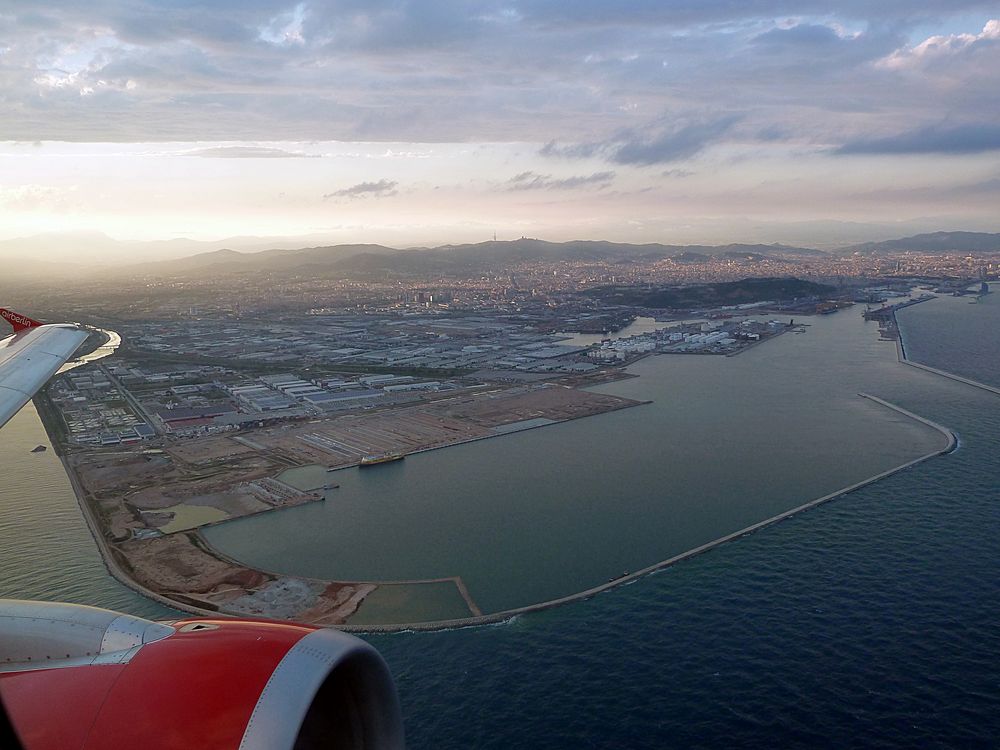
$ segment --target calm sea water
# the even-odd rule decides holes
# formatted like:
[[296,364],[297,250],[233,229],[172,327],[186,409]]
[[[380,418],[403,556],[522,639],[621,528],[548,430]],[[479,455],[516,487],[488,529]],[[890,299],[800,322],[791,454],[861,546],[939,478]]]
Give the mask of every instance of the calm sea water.
[[[494,627],[371,638],[397,674],[412,748],[679,748],[760,747],[993,748],[1000,737],[1000,542],[1000,398],[973,388],[954,389],[927,377],[880,394],[958,430],[963,447],[954,454],[932,460],[732,544],[593,599]],[[973,309],[965,301],[946,298],[905,311],[899,318],[909,347],[930,365],[998,382],[998,346],[983,341],[983,330],[1000,331],[1000,305],[995,298]],[[975,352],[969,363],[960,352]]]
[[977,304],[966,298],[942,297],[932,303],[918,305],[904,310],[897,316],[904,331],[907,355],[912,359],[1000,388],[1000,294],[994,293],[981,298]]
[[[883,392],[887,385],[925,381],[929,375],[897,364],[894,344],[879,341],[874,324],[866,326],[857,313],[814,319],[806,334],[789,333],[735,357],[651,356],[630,369],[637,377],[596,389],[653,403],[594,417],[418,455],[375,469],[348,469],[329,475],[341,487],[327,493],[325,502],[226,523],[206,530],[206,538],[227,554],[262,569],[335,580],[409,580],[461,576],[482,611],[497,612],[573,594],[656,563],[943,447],[941,433],[857,396],[860,391]],[[430,610],[416,596],[399,599],[396,609],[381,605],[382,622],[411,622],[463,616],[461,609]]]
[[[766,747],[993,748],[1000,733],[1000,531],[1000,397],[879,359],[883,385],[868,390],[959,431],[962,448],[658,574],[588,600],[496,626],[435,633],[408,633],[370,638],[390,662],[399,686],[411,748],[609,748]],[[67,484],[60,481],[48,454],[26,454],[41,438],[32,416],[22,413],[19,424],[0,432],[5,487],[20,482],[17,495],[5,489],[2,498],[3,595],[83,600],[154,616],[156,608],[108,579],[93,549]],[[910,354],[927,364],[1000,385],[999,346],[988,336],[1000,329],[1000,304],[994,297],[979,305],[945,298],[907,310],[899,316]]]
[[[120,584],[108,574],[80,510],[68,478],[59,459],[53,451],[33,405],[29,403],[0,430],[0,475],[0,597],[65,601],[102,606],[149,617],[168,617],[171,611]],[[49,446],[45,453],[30,453],[38,445]]]

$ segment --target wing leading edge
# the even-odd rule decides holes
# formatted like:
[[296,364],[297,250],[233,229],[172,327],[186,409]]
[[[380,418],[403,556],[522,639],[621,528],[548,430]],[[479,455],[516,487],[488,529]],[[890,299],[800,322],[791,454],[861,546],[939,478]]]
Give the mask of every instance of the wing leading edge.
[[14,326],[15,333],[0,341],[0,426],[7,422],[57,371],[72,355],[88,336],[87,332],[77,326],[69,324],[55,324],[45,325],[21,315],[0,307],[0,315]]
[[[237,750],[307,750],[332,747],[395,750],[405,746],[398,696],[387,666],[372,646],[344,633],[312,626],[257,620],[183,620],[165,624],[80,605],[0,600],[0,748],[21,748],[14,727],[28,748],[170,748],[207,746]],[[0,426],[19,410],[74,352],[89,334],[78,326],[65,324],[44,325],[0,307],[0,315],[14,326],[16,333],[0,340]]]

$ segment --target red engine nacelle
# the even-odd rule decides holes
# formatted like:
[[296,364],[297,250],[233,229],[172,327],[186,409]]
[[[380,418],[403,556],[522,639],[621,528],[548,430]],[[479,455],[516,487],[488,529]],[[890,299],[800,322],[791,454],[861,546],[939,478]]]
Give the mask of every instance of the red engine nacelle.
[[78,605],[0,600],[0,694],[25,750],[188,750],[195,748],[246,750],[309,750],[313,748],[403,748],[403,733],[397,697],[387,666],[371,645],[338,631],[272,621],[196,619],[159,623],[92,607]]

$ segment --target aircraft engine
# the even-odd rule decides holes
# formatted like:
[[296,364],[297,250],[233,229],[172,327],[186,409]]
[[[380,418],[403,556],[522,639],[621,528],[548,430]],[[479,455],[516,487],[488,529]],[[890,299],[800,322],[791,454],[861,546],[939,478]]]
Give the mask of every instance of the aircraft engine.
[[376,650],[361,640],[335,630],[264,620],[197,619],[157,622],[83,605],[0,600],[0,696],[25,750],[61,750],[72,746],[87,750],[145,750],[207,748],[246,750],[392,749],[404,746],[398,699],[388,668]]

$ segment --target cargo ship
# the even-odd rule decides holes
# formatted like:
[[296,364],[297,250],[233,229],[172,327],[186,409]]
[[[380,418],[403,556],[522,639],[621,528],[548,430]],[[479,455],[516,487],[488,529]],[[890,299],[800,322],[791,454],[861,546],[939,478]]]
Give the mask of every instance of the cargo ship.
[[404,458],[404,454],[396,452],[386,452],[382,453],[366,455],[361,458],[359,465],[361,467],[366,467],[400,460]]

